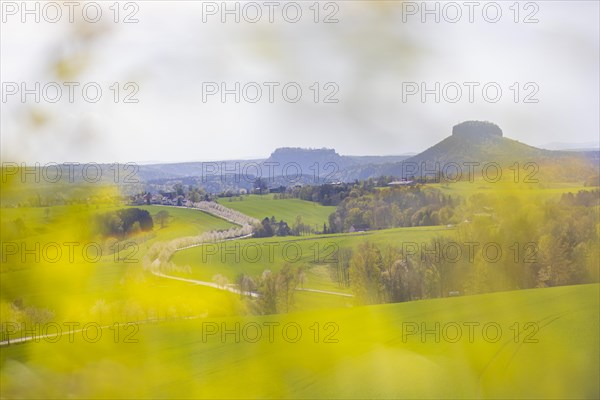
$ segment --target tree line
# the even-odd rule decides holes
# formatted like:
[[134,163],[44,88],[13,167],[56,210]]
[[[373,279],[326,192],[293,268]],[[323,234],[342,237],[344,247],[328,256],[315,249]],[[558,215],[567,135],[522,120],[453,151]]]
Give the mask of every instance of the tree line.
[[250,300],[248,304],[252,313],[262,315],[281,313],[286,313],[293,310],[295,303],[295,293],[298,287],[302,287],[305,280],[305,272],[304,267],[293,266],[287,263],[278,271],[264,270],[260,276],[255,277],[242,273],[237,276],[235,281],[240,291],[241,298],[247,297],[250,292],[258,294],[258,298],[254,300]]
[[417,186],[381,188],[364,193],[354,189],[338,206],[336,210],[329,218],[329,231],[333,233],[349,231],[352,227],[357,230],[364,230],[419,226],[430,226],[452,224],[459,222],[455,215],[455,207],[460,204],[459,200],[449,195],[444,195],[439,189]]
[[[355,248],[340,248],[335,255],[335,262],[329,265],[331,278],[341,286],[351,288],[360,304],[369,304],[397,302],[462,294],[478,294],[491,292],[590,283],[599,281],[598,267],[600,258],[600,225],[598,218],[600,193],[596,190],[574,194],[565,194],[557,201],[549,201],[542,198],[534,199],[516,195],[505,197],[483,194],[472,196],[467,207],[469,218],[460,223],[453,236],[439,236],[419,245],[418,251],[404,246],[388,245],[382,248],[366,241]],[[483,252],[483,246],[490,243],[502,252],[502,257],[497,257],[496,250],[490,255]]]

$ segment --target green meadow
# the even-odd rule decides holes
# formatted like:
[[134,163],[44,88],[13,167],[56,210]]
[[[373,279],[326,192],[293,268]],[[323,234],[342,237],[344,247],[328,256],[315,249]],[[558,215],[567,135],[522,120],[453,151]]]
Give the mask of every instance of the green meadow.
[[273,194],[266,195],[251,195],[239,197],[223,198],[218,199],[219,203],[229,208],[233,209],[260,220],[274,216],[278,221],[283,220],[291,227],[295,222],[297,217],[300,216],[303,223],[318,231],[322,231],[324,222],[328,224],[329,215],[335,211],[335,207],[331,206],[323,206],[317,203],[296,199],[275,199]]
[[[155,277],[143,271],[142,262],[147,251],[152,245],[180,237],[197,235],[208,231],[228,229],[236,225],[198,210],[156,206],[139,206],[154,215],[164,209],[171,215],[163,228],[157,223],[150,233],[142,233],[122,241],[100,241],[89,233],[95,215],[114,210],[120,207],[75,205],[38,208],[2,208],[2,215],[4,237],[1,287],[4,309],[8,306],[4,299],[17,300],[26,306],[51,311],[55,320],[79,319],[83,316],[103,320],[160,318],[170,315],[192,314],[194,307],[200,307],[201,311],[228,315],[240,309],[239,301],[233,294],[210,288],[183,286],[176,282]],[[21,220],[24,227],[18,236],[11,236],[11,224],[16,220]],[[27,254],[23,249],[33,250],[38,246],[38,258],[33,254]],[[19,247],[14,255],[5,250],[13,250],[12,243]],[[155,310],[149,313],[140,311],[148,308]],[[162,296],[167,296],[168,301],[161,301]]]
[[[89,229],[96,215],[119,209],[124,207],[109,205],[70,205],[68,206],[36,207],[2,208],[2,219],[5,224],[20,219],[24,222],[24,231],[20,233],[19,238],[34,238],[41,241],[50,241],[56,238],[57,230],[78,234]],[[153,218],[159,211],[165,211],[169,213],[169,217],[163,227],[155,221],[153,230],[147,235],[151,241],[165,241],[186,236],[194,236],[206,232],[216,230],[226,230],[237,225],[199,210],[175,207],[151,205],[134,207],[149,211]]]
[[136,207],[148,211],[154,216],[159,212],[163,210],[169,213],[170,217],[164,227],[155,221],[155,226],[154,230],[158,240],[165,241],[187,236],[196,236],[202,233],[212,231],[226,230],[238,226],[234,224],[212,215],[199,210],[174,207],[151,205],[153,206],[144,206]]
[[[381,246],[390,245],[400,247],[405,243],[424,243],[440,235],[454,235],[455,229],[443,227],[419,227],[415,228],[402,228],[368,232],[328,235],[314,235],[303,237],[265,238],[254,238],[218,243],[210,243],[176,252],[171,260],[177,265],[190,267],[190,273],[173,273],[172,275],[203,281],[213,282],[216,275],[224,276],[230,282],[235,282],[237,276],[243,273],[256,279],[266,270],[277,272],[286,264],[304,269],[304,280],[300,288],[351,294],[351,289],[341,286],[331,278],[329,265],[336,263],[336,251],[341,248],[353,248],[363,242],[368,241]],[[307,291],[300,291],[295,294],[294,309],[299,310],[322,308],[349,307],[355,304],[352,298]]]
[[306,278],[304,288],[345,292],[350,293],[347,289],[339,287],[329,276],[328,265],[336,262],[336,250],[343,248],[353,248],[366,241],[383,247],[389,245],[401,248],[405,243],[425,243],[440,235],[455,235],[455,229],[446,227],[414,227],[329,235],[315,235],[295,237],[250,238],[241,240],[219,243],[210,243],[176,252],[171,261],[178,265],[190,265],[191,273],[185,277],[206,281],[211,281],[216,274],[221,274],[233,282],[238,275],[242,273],[258,277],[264,270],[279,271],[286,263],[305,268]]
[[71,344],[66,333],[55,344],[46,341],[3,347],[1,357],[2,397],[241,398],[599,398],[599,285],[594,284],[419,301],[406,303],[255,317],[209,318],[138,325],[140,329],[103,329],[101,339],[89,344],[77,332]]
[[523,182],[524,178],[518,183],[513,182],[514,177],[509,176],[497,182],[487,181],[482,178],[473,179],[473,181],[462,181],[451,183],[442,183],[428,184],[427,187],[437,188],[447,195],[458,196],[466,198],[476,194],[480,194],[491,193],[499,195],[505,195],[517,192],[521,193],[521,195],[542,196],[549,198],[556,197],[568,192],[576,193],[581,190],[590,190],[595,188],[585,186],[579,182],[550,182],[532,181],[536,178],[531,178],[531,182],[527,181]]

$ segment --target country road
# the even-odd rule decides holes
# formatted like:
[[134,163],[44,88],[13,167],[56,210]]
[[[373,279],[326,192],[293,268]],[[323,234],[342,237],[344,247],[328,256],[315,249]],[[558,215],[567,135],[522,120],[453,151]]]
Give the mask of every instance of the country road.
[[[232,284],[221,286],[213,282],[203,281],[191,279],[172,276],[164,274],[160,272],[152,271],[153,275],[168,279],[179,280],[179,281],[191,283],[203,286],[212,287],[220,290],[224,290],[232,292],[232,293],[241,294],[241,291]],[[344,293],[305,288],[296,288],[297,291],[302,291],[326,294],[347,297],[355,297],[351,294]],[[255,292],[245,292],[244,294],[250,296],[257,299],[260,295]]]
[[[184,282],[192,283],[198,285],[210,287],[221,290],[223,290],[238,294],[241,294],[241,291],[234,286],[230,285],[221,286],[213,282],[203,281],[172,276],[161,273],[162,272],[152,271],[152,274],[159,277],[176,280]],[[245,292],[244,294],[255,298],[259,297],[259,294],[254,292]]]
[[[234,285],[230,284],[225,286],[219,285],[213,282],[184,278],[167,275],[152,268],[151,272],[153,275],[168,279],[171,279],[214,288],[227,291],[241,295],[241,291]],[[347,297],[355,297],[351,294],[349,294],[323,290],[306,288],[296,288],[297,291],[302,291],[333,295]],[[215,243],[218,243],[248,238],[253,236],[252,232],[251,234],[220,240]],[[214,214],[207,210],[193,207],[172,206],[172,207],[183,208],[192,208],[224,219],[224,217],[218,214]],[[205,243],[199,243],[190,245],[175,249],[174,252],[182,251],[183,250],[204,245]],[[254,298],[256,298],[260,296],[257,292],[245,292],[244,294],[248,295]],[[155,259],[152,265],[159,263],[158,259]],[[158,264],[156,268],[160,268],[160,265]]]
[[[171,279],[203,286],[211,287],[216,289],[223,290],[238,294],[242,292],[233,284],[223,286],[213,282],[199,280],[179,277],[168,275],[158,271],[153,268],[151,272],[153,275],[168,279]],[[296,288],[297,291],[302,291],[349,297],[355,297],[351,294],[307,288]],[[238,237],[226,239],[216,242],[219,243],[229,241],[244,239],[253,236],[249,234]],[[173,250],[175,252],[203,245],[207,243],[200,243],[184,247]],[[260,295],[255,292],[244,292],[245,295],[248,295],[254,298],[258,298]],[[156,259],[152,264],[160,262]],[[159,263],[156,267],[160,268]]]

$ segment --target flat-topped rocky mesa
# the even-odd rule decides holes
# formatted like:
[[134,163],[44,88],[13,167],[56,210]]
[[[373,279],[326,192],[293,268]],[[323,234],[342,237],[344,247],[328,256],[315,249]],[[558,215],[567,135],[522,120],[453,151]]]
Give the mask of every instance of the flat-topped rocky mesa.
[[485,121],[465,121],[453,127],[452,132],[453,136],[469,138],[494,137],[502,137],[503,133],[499,126],[493,123]]

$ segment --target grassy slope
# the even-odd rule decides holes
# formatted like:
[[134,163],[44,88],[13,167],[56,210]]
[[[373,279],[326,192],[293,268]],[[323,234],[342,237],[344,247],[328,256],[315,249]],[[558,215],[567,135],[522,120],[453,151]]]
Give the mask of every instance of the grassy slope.
[[273,200],[273,195],[251,195],[249,196],[244,196],[242,202],[236,198],[222,198],[218,200],[219,203],[253,217],[261,220],[267,217],[275,216],[277,220],[285,220],[291,227],[299,214],[302,218],[302,222],[321,231],[323,227],[323,222],[329,224],[328,219],[330,214],[335,211],[335,207],[331,206],[323,206],[317,203],[296,199]]
[[[531,171],[521,171],[519,178],[521,183],[516,185],[511,181],[515,179],[513,170],[503,171],[503,180],[496,182],[488,182],[481,178],[476,179],[471,182],[467,181],[445,184],[431,184],[427,185],[441,190],[444,194],[456,196],[462,196],[467,198],[475,194],[484,193],[503,195],[519,192],[522,194],[529,194],[537,196],[541,195],[549,197],[557,197],[568,192],[576,193],[581,190],[593,190],[598,188],[592,187],[586,187],[579,183],[522,183]],[[530,179],[537,179],[534,174]],[[493,177],[492,171],[490,174]]]
[[[305,333],[299,343],[287,343],[278,335],[274,344],[262,339],[257,343],[223,343],[215,339],[202,343],[202,321],[183,321],[140,326],[139,343],[113,343],[113,331],[106,330],[100,343],[69,343],[65,337],[58,343],[32,343],[1,349],[1,397],[65,397],[69,395],[92,397],[299,397],[303,398],[400,397],[485,397],[508,398],[539,397],[598,398],[598,336],[598,285],[490,294],[481,296],[431,300],[401,304],[333,310],[249,319],[233,318],[209,321],[226,322],[230,328],[236,321],[298,323]],[[128,269],[109,258],[99,263],[59,267],[60,273],[52,273],[46,267],[2,274],[2,298],[22,297],[26,304],[67,310],[67,315],[80,316],[99,297],[119,299],[140,298],[153,304],[169,298],[203,311],[215,305],[234,300],[236,296],[208,288],[157,279],[134,286],[120,283]],[[473,344],[464,339],[456,343],[411,340],[402,343],[402,321],[428,324],[471,321],[500,323],[504,333],[500,343],[487,343],[479,337]],[[438,228],[409,228],[349,235],[304,237],[297,242],[310,263],[315,243],[323,245],[332,241],[340,246],[352,246],[365,239],[381,244],[426,240],[440,233]],[[196,211],[168,208],[173,217],[168,228],[155,230],[157,235],[145,243],[198,233],[206,223],[206,230],[227,228],[227,223]],[[198,263],[203,250],[197,247],[176,255],[177,264],[192,264],[194,275],[211,278],[214,271],[232,277],[240,268],[258,273],[267,268],[278,268],[282,262],[266,263]],[[66,240],[72,223],[77,223],[78,214],[70,208],[68,223],[45,224],[43,209],[31,209],[35,216],[28,226],[45,240]],[[344,307],[348,299],[314,293],[297,293],[299,308]],[[539,343],[514,343],[510,326],[514,321],[523,325],[531,320],[540,323]],[[339,326],[338,343],[314,343],[310,327],[315,321],[322,325],[330,320]],[[305,286],[339,291],[327,281],[327,273],[322,263],[314,264]],[[258,212],[286,219],[273,211],[272,205],[283,202],[285,210],[298,210],[282,200],[255,199]],[[12,217],[23,209],[3,210],[2,217]],[[224,201],[227,207],[244,203]],[[56,225],[63,230],[57,238]],[[279,241],[294,241],[298,238],[286,238]],[[261,239],[262,246],[271,239]]]
[[[65,396],[100,397],[104,396],[170,398],[178,397],[232,398],[599,398],[599,285],[590,285],[517,291],[466,297],[438,299],[407,303],[244,319],[234,318],[170,322],[156,325],[142,325],[136,337],[140,343],[114,343],[113,332],[106,330],[99,343],[83,343],[79,337],[71,344],[65,335],[58,343],[31,343],[3,348],[1,359],[2,397]],[[230,330],[238,323],[255,322],[263,326],[263,336],[257,343],[248,343],[242,336],[238,344],[232,334],[223,339],[218,335],[202,338],[202,324],[208,322],[225,323]],[[442,340],[437,344],[433,335],[426,336],[424,341],[418,334],[403,339],[403,323],[425,323],[428,328],[453,322],[463,327],[463,336],[455,344]],[[538,343],[523,343],[523,335],[516,344],[510,326],[515,323],[536,322],[541,329],[533,337]],[[280,327],[289,322],[298,323],[304,334],[295,344],[284,341]],[[481,328],[485,323],[498,323],[502,329],[501,339],[494,343],[484,341]],[[338,343],[323,343],[323,334],[333,332],[323,328],[328,321],[335,323],[340,329],[333,337]],[[270,344],[264,322],[280,323]],[[471,343],[464,322],[478,322]],[[319,321],[321,336],[316,344],[310,326]]]
[[169,222],[163,229],[155,219],[155,230],[161,241],[166,241],[181,237],[198,235],[204,232],[216,230],[226,230],[238,226],[229,222],[199,210],[172,207],[158,206],[142,206],[137,208],[148,210],[154,217],[160,210],[166,210],[170,215]]
[[[4,223],[21,218],[26,226],[26,237],[33,237],[42,243],[56,240],[56,228],[59,227],[63,231],[69,232],[73,235],[78,234],[93,222],[93,218],[96,213],[103,213],[128,207],[106,207],[98,208],[79,205],[75,206],[30,207],[16,208],[1,208],[0,214]],[[155,225],[151,234],[153,241],[165,241],[180,237],[196,235],[213,230],[224,230],[237,226],[222,219],[198,210],[172,207],[156,206],[140,206],[136,207],[149,211],[153,217],[161,210],[167,211],[170,215],[169,221],[163,229],[155,219]]]
[[444,227],[416,227],[414,228],[402,228],[347,234],[323,235],[295,237],[248,239],[218,244],[209,244],[177,252],[172,260],[179,265],[190,265],[192,269],[191,278],[210,281],[215,274],[222,274],[232,281],[240,272],[258,277],[265,269],[278,270],[288,261],[291,265],[308,267],[306,287],[317,289],[341,291],[329,278],[326,265],[334,262],[334,251],[339,248],[353,248],[366,240],[383,247],[389,245],[400,247],[407,242],[426,242],[438,235],[451,235],[455,230]]
[[[131,250],[131,258],[139,263],[115,262],[115,256],[111,254],[106,255],[96,262],[86,262],[79,257],[73,263],[69,262],[66,250],[58,263],[46,263],[43,258],[36,264],[29,255],[23,269],[19,254],[7,257],[6,267],[14,266],[15,270],[2,274],[1,279],[2,299],[8,301],[21,298],[27,306],[43,307],[56,312],[56,317],[61,319],[66,316],[76,317],[88,311],[97,300],[115,301],[124,300],[135,296],[128,284],[136,279],[131,277],[140,274],[139,262],[149,247],[155,242],[166,241],[179,237],[199,234],[203,232],[218,229],[227,229],[236,225],[197,210],[155,206],[143,206],[153,215],[164,208],[171,216],[168,225],[163,228],[155,226],[151,234],[140,234],[148,239],[143,241],[135,252]],[[47,218],[44,208],[29,208],[1,209],[3,222],[21,218],[27,227],[27,236],[14,241],[18,243],[25,242],[30,250],[37,241],[41,247],[49,243],[80,242],[74,253],[76,257],[81,254],[82,246],[90,241],[83,239],[87,220],[97,211],[94,207],[51,207]],[[160,296],[160,293],[182,292],[182,285],[176,282],[156,279],[142,283],[148,287],[142,297]],[[195,296],[208,293],[207,297],[234,298],[235,295],[208,288],[194,287],[193,292]],[[119,208],[107,207],[97,212],[104,212]],[[188,284],[184,290],[191,290]],[[78,299],[74,303],[71,299]]]

